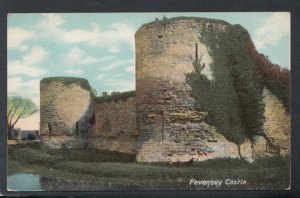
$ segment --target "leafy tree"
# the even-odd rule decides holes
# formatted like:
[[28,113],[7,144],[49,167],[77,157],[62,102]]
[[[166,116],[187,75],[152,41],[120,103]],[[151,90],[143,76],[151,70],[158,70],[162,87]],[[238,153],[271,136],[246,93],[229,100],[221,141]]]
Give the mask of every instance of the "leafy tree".
[[112,102],[124,101],[128,99],[128,98],[135,97],[135,91],[128,91],[124,92],[112,92],[109,96],[107,92],[103,92],[101,97],[96,97],[96,103],[110,102],[114,101]]
[[32,134],[28,134],[27,139],[30,140],[35,140],[36,138],[36,136]]
[[120,95],[120,92],[116,92],[114,91],[109,95],[111,96],[115,96]]
[[102,92],[102,97],[105,97],[109,96],[108,92]]
[[32,100],[27,98],[23,98],[19,96],[10,96],[9,98],[8,96],[7,107],[7,118],[8,134],[8,138],[11,139],[12,137],[12,131],[15,125],[19,120],[20,119],[28,117],[35,113],[38,110],[36,106],[32,101]]
[[97,96],[97,90],[94,88],[92,88],[92,92],[94,96]]
[[195,99],[196,106],[209,113],[206,119],[208,124],[215,125],[219,132],[223,134],[229,141],[235,142],[238,146],[243,143],[246,137],[250,138],[254,135],[262,132],[264,106],[262,102],[262,88],[259,76],[256,71],[256,64],[250,59],[244,39],[243,35],[239,28],[235,26],[229,25],[226,31],[220,31],[214,28],[203,30],[199,39],[202,43],[206,44],[209,50],[209,54],[213,58],[214,62],[209,65],[213,73],[214,79],[210,81],[205,75],[201,73],[205,65],[198,62],[194,61],[195,72],[187,75],[187,82],[192,86],[192,94]]

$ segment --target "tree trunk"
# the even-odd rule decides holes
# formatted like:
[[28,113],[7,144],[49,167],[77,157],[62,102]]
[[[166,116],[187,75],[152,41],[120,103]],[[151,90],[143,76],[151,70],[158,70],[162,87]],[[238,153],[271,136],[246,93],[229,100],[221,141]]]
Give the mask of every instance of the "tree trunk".
[[10,141],[12,138],[13,127],[12,126],[8,126],[8,131],[6,132],[8,132],[7,136],[8,135],[7,137]]
[[242,157],[240,146],[240,144],[237,144],[238,148],[238,152],[241,160],[243,161],[247,161]]
[[240,157],[240,159],[244,159],[243,158],[241,154],[240,146],[241,145],[237,144],[238,148],[238,153]]

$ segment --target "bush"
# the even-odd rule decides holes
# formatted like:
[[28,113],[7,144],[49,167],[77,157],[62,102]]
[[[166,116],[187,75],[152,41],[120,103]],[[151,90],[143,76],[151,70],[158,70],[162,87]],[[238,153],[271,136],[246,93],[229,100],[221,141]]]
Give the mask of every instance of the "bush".
[[37,139],[35,135],[31,134],[28,134],[27,139],[29,140],[33,140]]
[[126,92],[112,92],[111,95],[108,95],[107,92],[103,92],[101,97],[96,97],[95,100],[96,103],[110,102],[114,102],[123,101],[127,100],[128,98],[135,97],[135,91],[128,91]]

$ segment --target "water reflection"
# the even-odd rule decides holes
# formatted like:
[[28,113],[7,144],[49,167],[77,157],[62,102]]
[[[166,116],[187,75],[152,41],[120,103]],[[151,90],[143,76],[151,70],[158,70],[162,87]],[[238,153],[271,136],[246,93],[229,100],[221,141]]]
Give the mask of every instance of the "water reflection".
[[48,178],[37,175],[26,173],[19,173],[7,177],[7,183],[8,191],[94,191],[109,190],[113,191],[118,190],[166,190],[184,189],[186,190],[191,188],[184,187],[180,185],[176,186],[168,186],[166,185],[161,187],[155,186],[149,185],[151,186],[139,186],[127,184],[113,184],[109,181],[97,183],[83,181],[62,179],[58,178]]
[[111,183],[96,183],[98,184],[88,182],[80,181],[64,180],[57,178],[48,178],[37,175],[26,173],[19,173],[7,177],[7,185],[8,191],[65,191],[86,191],[109,190],[119,190],[138,189],[134,186],[122,185],[111,185]]
[[41,191],[42,189],[40,182],[40,176],[38,175],[23,173],[18,173],[20,174],[15,174],[7,177],[7,186],[8,190],[15,191]]

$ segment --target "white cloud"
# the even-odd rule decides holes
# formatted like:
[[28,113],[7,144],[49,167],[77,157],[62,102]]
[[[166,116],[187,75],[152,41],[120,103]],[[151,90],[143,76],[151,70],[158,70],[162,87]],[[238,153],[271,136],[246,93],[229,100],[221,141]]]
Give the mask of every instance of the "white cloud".
[[77,47],[72,47],[74,48],[71,48],[66,57],[66,60],[67,64],[74,65],[86,65],[103,62],[106,61],[111,60],[115,57],[111,56],[107,56],[99,58],[97,58],[90,56],[84,51]]
[[104,74],[100,73],[94,78],[97,80],[102,80],[104,78]]
[[279,13],[275,13],[268,17],[260,28],[255,31],[254,36],[254,41],[256,48],[260,49],[264,48],[268,45],[274,45],[278,42],[279,42],[281,38],[285,36],[290,34],[290,13],[288,12],[281,12]]
[[18,49],[23,52],[24,51],[25,51],[29,48],[28,45],[23,45]]
[[[30,80],[22,82],[21,88],[22,87],[24,88],[24,92],[25,90],[28,94],[29,91],[30,95],[39,95],[40,81],[39,79],[33,79],[35,80]],[[29,90],[30,88],[30,92]]]
[[100,70],[104,70],[105,71],[114,69],[122,65],[130,64],[134,63],[134,59],[129,59],[127,60],[123,60],[114,62],[104,67],[100,68]]
[[14,27],[15,28],[8,28],[7,33],[7,46],[8,48],[12,48],[20,50],[20,51],[24,51],[28,49],[28,46],[24,44],[25,41],[33,38],[34,34],[31,32],[24,30],[23,29]]
[[45,18],[38,26],[41,31],[43,36],[56,38],[55,39],[66,43],[73,44],[84,43],[91,46],[103,47],[107,47],[116,46],[121,42],[125,42],[129,43],[134,47],[134,37],[135,29],[127,24],[116,23],[111,25],[110,30],[101,30],[100,26],[97,23],[93,22],[90,24],[90,28],[86,29],[73,29],[69,30],[61,26],[65,23],[63,18],[58,14],[44,14]]
[[115,78],[118,78],[123,76],[123,74],[122,73],[118,73],[112,76]]
[[44,60],[48,54],[48,53],[44,48],[40,47],[33,47],[30,52],[30,53],[26,55],[23,57],[23,61],[28,64],[33,64],[38,63]]
[[25,81],[22,78],[18,77],[11,77],[10,79],[9,77],[7,83],[8,81],[7,88],[9,97],[10,96],[23,96],[21,97],[31,98],[38,108],[40,103],[40,98],[39,96],[40,92],[39,87],[40,79],[36,79]]
[[19,90],[19,86],[21,85],[22,79],[18,77],[14,77],[12,78],[8,78],[7,84],[8,90],[8,95],[17,95],[17,93]]
[[104,83],[107,85],[111,86],[116,87],[116,91],[122,91],[120,92],[135,90],[135,81],[134,79],[130,80],[118,79],[106,79],[105,78]]
[[52,30],[57,30],[59,26],[65,23],[64,19],[58,14],[50,13],[44,13],[43,16],[45,16],[45,19],[40,22],[39,26],[43,28]]
[[126,71],[134,73],[135,71],[135,66],[130,66],[126,68]]
[[20,74],[24,74],[32,77],[36,77],[39,76],[44,75],[47,71],[41,68],[35,68],[22,63],[23,62],[17,61],[10,61],[12,62],[8,62],[8,74],[13,75]]
[[70,69],[63,71],[68,74],[75,75],[80,75],[84,72],[82,70],[78,69]]
[[111,46],[113,47],[110,47],[108,51],[111,53],[117,53],[121,50],[116,46]]
[[35,77],[43,75],[47,72],[46,70],[41,68],[36,67],[35,68],[36,64],[40,63],[48,56],[48,52],[44,49],[40,47],[33,47],[29,53],[24,56],[21,60],[16,60],[8,61],[8,74],[12,75],[19,74],[24,74],[33,77]]

